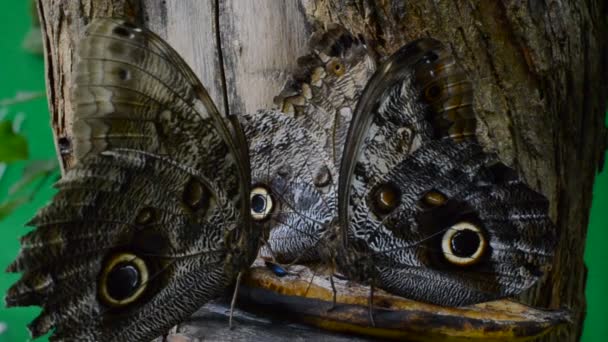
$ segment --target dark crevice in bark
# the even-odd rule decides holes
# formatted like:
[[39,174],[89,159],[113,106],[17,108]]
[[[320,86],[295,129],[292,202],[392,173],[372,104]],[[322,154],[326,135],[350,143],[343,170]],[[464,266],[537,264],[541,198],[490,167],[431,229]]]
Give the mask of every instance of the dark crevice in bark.
[[[55,90],[56,89],[52,86],[55,82],[53,74],[53,69],[52,55],[47,53],[48,54],[44,54],[46,63],[46,71],[45,69],[48,96],[49,100],[49,108],[52,114],[52,121],[57,121],[58,120],[56,112],[51,104],[54,103],[54,99],[56,98]],[[46,19],[45,14],[41,7],[42,6],[41,1],[45,0],[38,0],[37,6],[40,23],[42,28],[46,28],[48,24]],[[42,35],[44,46],[45,51],[50,51],[51,44],[49,34],[44,34]]]
[[[56,106],[55,105],[56,93],[54,85],[55,83],[55,79],[53,73],[54,68],[53,57],[50,53],[44,53],[45,63],[45,67],[46,85],[49,109],[51,116],[51,123],[57,123],[59,119]],[[49,35],[44,33],[48,28],[48,23],[42,3],[43,0],[38,0],[36,5],[41,29],[42,31],[42,38],[44,47],[44,51],[51,51],[51,46],[52,46]],[[62,170],[64,169],[64,162],[59,151],[58,140],[59,138],[57,130],[53,130],[55,148],[58,161]]]
[[[461,2],[383,0],[303,0],[298,2],[309,23],[316,27],[338,22],[357,35],[361,34],[385,56],[412,39],[429,36],[449,44],[479,90],[475,96],[477,113],[488,128],[490,137],[485,140],[487,147],[495,147],[505,162],[517,165],[530,183],[543,190],[551,202],[551,215],[556,219],[561,235],[553,270],[540,289],[529,296],[536,303],[549,303],[549,307],[568,307],[572,309],[574,324],[542,340],[547,341],[575,341],[580,332],[584,308],[582,254],[594,175],[597,168],[602,166],[608,135],[604,122],[608,85],[603,79],[608,72],[608,42],[604,38],[608,33],[608,2],[603,0],[523,1],[501,1],[472,0]],[[168,24],[166,3],[160,0],[80,0],[72,2],[60,0],[38,0],[46,52],[46,73],[51,116],[56,137],[69,137],[72,122],[68,90],[74,45],[90,17],[129,14],[136,15],[138,10],[158,17],[143,19],[154,22],[155,31],[165,32]],[[223,0],[214,0],[213,27],[216,43],[201,48],[218,49],[219,63],[213,65],[214,77],[218,79],[216,87],[222,88],[224,111],[241,109],[233,104],[243,100],[232,85],[242,80],[242,75],[233,75],[231,68],[234,57],[232,41],[225,28],[244,18],[231,17],[232,8]],[[229,98],[228,88],[233,89]]]
[[[79,3],[79,9],[80,13],[85,13],[84,4],[82,0],[81,0],[77,3]],[[89,16],[83,16],[82,19],[85,26],[88,25],[89,21]]]
[[223,104],[224,108],[224,113],[226,116],[230,115],[229,103],[228,98],[228,90],[226,78],[225,68],[225,64],[222,46],[222,39],[220,29],[220,4],[219,2],[223,0],[214,0],[214,25],[217,49],[218,53],[219,66],[220,80],[222,91]]
[[585,98],[585,94],[591,94],[590,84],[591,85],[590,74],[589,52],[589,41],[585,35],[588,29],[586,23],[583,23],[581,30],[581,40],[583,44],[583,75],[582,80],[583,84],[582,95],[582,108],[581,108],[583,115],[579,115],[581,119],[580,130],[577,141],[577,153],[584,158],[580,162],[584,161],[586,152],[592,151],[594,150],[585,145],[585,140],[590,132],[589,131],[594,129],[594,127],[589,127],[589,124],[592,119],[591,115],[588,114],[592,112],[591,103],[592,102]]
[[[492,83],[500,90],[500,96],[504,96],[507,104],[504,115],[508,119],[507,128],[510,133],[510,139],[509,143],[513,151],[511,159],[506,162],[519,170],[520,166],[516,157],[519,155],[518,136],[513,123],[513,115],[509,103],[511,102],[505,94],[508,94],[508,90],[504,86],[503,81],[493,56],[490,39],[480,27],[479,25],[474,25],[477,35],[480,39],[479,43],[483,45],[482,53],[485,57],[485,61],[489,67],[489,70],[493,79]],[[471,12],[476,21],[480,21],[478,9],[475,9]]]

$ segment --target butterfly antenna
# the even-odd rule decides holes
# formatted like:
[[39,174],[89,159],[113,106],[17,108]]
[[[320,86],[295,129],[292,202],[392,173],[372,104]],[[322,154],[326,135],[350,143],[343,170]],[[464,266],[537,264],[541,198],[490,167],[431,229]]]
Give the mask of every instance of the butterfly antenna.
[[242,277],[243,271],[239,272],[237,276],[234,290],[230,305],[229,324],[229,329],[233,329],[233,324],[232,324],[235,305],[236,305],[236,301],[238,293],[238,291]]

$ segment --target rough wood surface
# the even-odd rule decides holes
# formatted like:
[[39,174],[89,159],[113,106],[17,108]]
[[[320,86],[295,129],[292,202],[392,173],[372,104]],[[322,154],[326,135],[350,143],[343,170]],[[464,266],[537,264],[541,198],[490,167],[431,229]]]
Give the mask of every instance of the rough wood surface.
[[[208,91],[221,112],[243,113],[273,106],[273,97],[278,94],[296,64],[296,59],[305,53],[310,30],[299,1],[258,0],[254,1],[230,0],[174,0],[170,1],[116,0],[84,0],[74,1],[52,0],[39,1],[39,9],[44,36],[46,55],[47,85],[52,123],[58,146],[62,137],[70,137],[72,117],[69,92],[73,67],[72,63],[80,36],[91,18],[112,16],[126,17],[147,27],[169,42],[192,68]],[[61,164],[67,168],[73,162],[66,153]]]
[[294,342],[312,341],[333,342],[368,342],[373,340],[363,337],[328,332],[324,330],[293,322],[287,319],[279,319],[280,314],[274,317],[259,316],[247,311],[236,309],[234,314],[235,326],[232,330],[227,325],[229,317],[229,300],[220,300],[206,305],[189,319],[184,322],[163,341],[162,337],[152,342],[186,342],[213,341],[256,342],[260,341],[269,342],[287,341]]
[[[240,0],[80,0],[76,1],[38,0],[46,52],[47,79],[52,123],[60,151],[70,148],[61,138],[70,136],[71,119],[69,91],[73,57],[78,39],[91,16],[127,16],[150,28],[169,41],[194,69],[220,108],[232,112],[247,112],[272,105],[272,96],[277,93],[305,46],[305,42],[313,26],[337,22],[375,42],[377,51],[389,53],[413,38],[431,36],[450,44],[455,54],[470,74],[475,88],[475,108],[481,122],[479,134],[488,149],[496,149],[505,162],[515,166],[532,186],[540,190],[550,199],[552,217],[558,225],[561,238],[553,269],[548,278],[525,297],[528,302],[553,308],[566,307],[573,311],[574,323],[544,339],[548,341],[575,341],[579,338],[585,309],[584,294],[585,272],[582,258],[594,176],[605,147],[604,113],[608,91],[608,85],[604,80],[608,71],[608,4],[602,0],[471,0],[467,1],[331,0],[244,1]],[[68,167],[71,161],[66,156],[62,164]]]
[[581,1],[506,0],[488,1],[392,1],[306,0],[305,5],[307,15],[323,23],[338,20],[352,30],[378,39],[378,50],[391,52],[407,41],[422,36],[430,36],[449,43],[457,57],[470,73],[475,91],[475,109],[482,123],[481,134],[487,147],[498,150],[503,160],[519,169],[530,184],[544,193],[551,200],[551,214],[559,229],[560,239],[552,271],[547,279],[524,297],[532,305],[571,308],[574,324],[547,337],[546,341],[574,341],[579,338],[585,311],[584,287],[586,274],[583,262],[583,254],[595,173],[605,149],[606,133],[604,121],[607,91],[605,78],[608,73],[608,42],[605,38],[608,33],[608,4],[603,0]]

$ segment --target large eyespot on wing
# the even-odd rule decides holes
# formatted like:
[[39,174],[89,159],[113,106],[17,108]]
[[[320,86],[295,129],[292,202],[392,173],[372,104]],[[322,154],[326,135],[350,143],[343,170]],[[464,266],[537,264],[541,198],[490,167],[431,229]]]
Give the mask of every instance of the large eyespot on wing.
[[338,195],[339,199],[339,214],[340,226],[349,229],[343,229],[342,238],[347,245],[346,231],[351,228],[351,215],[356,211],[378,179],[389,170],[391,166],[409,154],[415,144],[420,143],[415,141],[415,135],[428,136],[429,127],[424,125],[424,107],[418,103],[418,97],[412,85],[414,65],[424,59],[425,54],[441,47],[439,42],[429,39],[424,39],[409,44],[399,50],[383,63],[368,82],[357,103],[346,139],[345,149],[341,160]]
[[463,221],[455,224],[447,228],[444,233],[441,240],[441,251],[446,260],[454,265],[463,266],[473,265],[481,259],[486,250],[487,242],[486,238],[479,227],[469,222]]
[[51,340],[141,341],[153,339],[191,314],[207,301],[220,293],[237,272],[249,265],[256,253],[258,236],[250,222],[249,189],[250,177],[245,140],[238,124],[221,117],[202,86],[188,67],[171,47],[150,31],[116,19],[94,19],[80,43],[73,92],[75,166],[67,172],[57,186],[60,190],[49,206],[41,210],[30,223],[37,228],[22,238],[22,250],[8,270],[23,273],[23,277],[7,291],[7,305],[41,305],[43,312],[30,326],[33,335],[37,337],[53,329]]
[[384,62],[369,81],[358,102],[348,134],[340,171],[339,193],[340,203],[339,213],[342,226],[347,227],[348,216],[359,207],[362,201],[386,173],[421,146],[434,139],[447,137],[458,141],[475,135],[475,118],[472,108],[472,86],[465,76],[464,71],[456,62],[454,57],[444,45],[435,40],[427,38],[415,41],[401,48]]
[[262,185],[258,185],[252,189],[250,201],[251,201],[251,214],[253,219],[257,221],[261,221],[269,218],[274,208],[274,201],[269,191],[266,187]]
[[[409,43],[388,59],[369,82],[356,108],[340,170],[339,187],[339,214],[342,242],[338,262],[340,269],[351,278],[362,280],[373,279],[375,285],[408,298],[444,305],[464,305],[517,294],[528,288],[539,278],[550,261],[556,233],[548,217],[546,199],[506,171],[502,177],[495,175],[506,169],[496,168],[491,172],[486,167],[495,161],[495,156],[485,153],[474,138],[474,114],[472,110],[472,87],[443,45],[431,38]],[[466,221],[479,228],[478,236],[467,233],[447,235],[446,230]],[[452,245],[456,238],[466,244]],[[388,183],[396,190],[386,191]],[[448,243],[442,247],[442,236]],[[473,201],[473,197],[486,200]],[[518,248],[508,249],[511,244]]]
[[120,253],[109,256],[109,260],[104,263],[98,283],[98,296],[103,303],[109,306],[120,307],[128,305],[140,298],[147,288],[149,277],[149,270],[144,260],[132,253]]
[[[33,335],[39,336],[54,328],[53,339],[75,339],[112,341],[149,340],[161,334],[197,309],[206,301],[222,292],[232,276],[224,271],[228,252],[224,246],[226,224],[234,221],[239,214],[225,194],[199,174],[165,158],[133,151],[107,152],[92,157],[70,169],[58,184],[59,191],[49,206],[41,210],[30,223],[38,228],[22,238],[22,249],[16,260],[9,267],[9,271],[24,272],[22,279],[12,286],[5,297],[8,305],[41,305],[43,312],[29,327]],[[206,208],[198,208],[185,194],[191,192],[195,183],[206,190],[194,192],[205,197]]]
[[[384,244],[392,241],[383,241],[378,227],[381,221],[390,218],[400,200],[398,191],[376,192],[381,185],[390,183],[384,178],[391,169],[421,146],[434,138],[434,130],[432,124],[428,119],[431,109],[428,103],[424,102],[420,93],[420,82],[417,81],[416,72],[417,67],[433,59],[436,51],[444,48],[442,44],[432,39],[421,39],[404,46],[387,59],[377,70],[368,82],[357,103],[349,129],[340,166],[338,193],[338,213],[342,251],[339,253],[338,264],[342,264],[341,270],[349,277],[365,281],[373,277],[372,253],[366,246]],[[391,195],[391,206],[384,208],[378,195]],[[360,267],[352,267],[353,262]]]
[[336,174],[333,163],[316,138],[294,118],[277,111],[265,110],[253,114],[241,116],[250,151],[252,174],[251,211],[252,218],[260,223],[269,234],[266,245],[260,250],[260,256],[264,258],[272,257],[281,262],[306,261],[319,260],[323,245],[327,241],[323,237],[336,211],[335,188],[334,181]]
[[378,232],[377,243],[369,245],[378,276],[377,283],[379,287],[405,297],[441,305],[456,306],[472,304],[516,295],[529,288],[545,274],[551,262],[556,241],[555,228],[548,215],[548,203],[546,198],[526,185],[511,169],[497,162],[496,157],[485,153],[475,141],[470,140],[454,143],[450,138],[434,141],[419,149],[408,159],[399,164],[387,177],[385,181],[397,184],[402,194],[402,203],[393,216],[374,226]]

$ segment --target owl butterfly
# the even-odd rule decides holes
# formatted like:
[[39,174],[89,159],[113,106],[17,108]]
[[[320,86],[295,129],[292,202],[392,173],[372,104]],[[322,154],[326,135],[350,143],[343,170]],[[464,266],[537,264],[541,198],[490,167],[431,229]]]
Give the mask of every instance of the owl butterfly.
[[472,106],[473,94],[472,87],[463,70],[445,46],[433,39],[420,39],[400,49],[383,64],[369,82],[359,100],[349,130],[339,176],[339,198],[340,242],[336,260],[340,270],[351,279],[361,280],[407,298],[448,306],[461,306],[518,294],[535,283],[551,260],[556,238],[554,228],[548,216],[548,200],[525,184],[514,171],[500,162],[496,155],[484,151],[475,138],[475,118]]
[[281,262],[299,262],[319,260],[322,256],[322,251],[328,249],[330,227],[335,221],[337,210],[337,170],[353,108],[367,81],[375,71],[376,63],[374,56],[361,39],[356,38],[339,26],[331,26],[327,30],[314,33],[309,43],[311,53],[298,59],[298,69],[281,93],[275,100],[281,111],[263,111],[241,117],[250,149],[252,172],[252,217],[270,227],[270,235],[260,254],[265,257],[272,257]]
[[36,215],[29,224],[37,228],[21,239],[21,251],[7,271],[24,273],[22,278],[9,289],[6,300],[8,306],[41,305],[42,313],[28,326],[34,338],[53,330],[52,341],[148,341],[164,333],[224,290],[240,271],[248,267],[257,252],[258,230],[251,223],[249,212],[250,172],[244,135],[236,121],[221,117],[204,88],[178,54],[166,43],[152,32],[120,20],[94,19],[80,42],[72,96],[74,118],[73,147],[77,162],[56,185],[59,191],[50,204]]
[[[402,48],[376,69],[373,54],[360,39],[355,39],[343,29],[334,27],[312,39],[313,53],[301,59],[301,68],[277,99],[288,119],[274,112],[277,118],[271,126],[281,138],[273,143],[268,130],[256,132],[246,128],[249,141],[260,141],[252,151],[254,175],[266,167],[266,179],[262,183],[281,182],[281,186],[264,192],[270,200],[285,192],[290,193],[289,210],[266,213],[271,221],[270,249],[284,260],[298,261],[332,257],[346,276],[412,299],[452,306],[469,304],[516,294],[531,286],[542,274],[544,266],[550,262],[555,241],[555,231],[547,215],[548,204],[545,198],[531,189],[494,155],[484,152],[475,139],[475,118],[472,106],[472,86],[450,52],[440,43],[431,39],[418,40]],[[330,169],[331,183],[322,202],[320,186],[314,186],[315,170]],[[293,153],[284,155],[294,163],[275,163],[270,151],[290,147]],[[296,178],[278,180],[281,170],[293,172],[288,166],[295,167]],[[336,225],[339,233],[338,244],[332,243],[330,226]],[[274,219],[289,214],[292,221]],[[357,109],[351,123],[352,110],[356,103]],[[329,255],[322,250],[336,249]],[[273,179],[274,169],[279,176]]]

